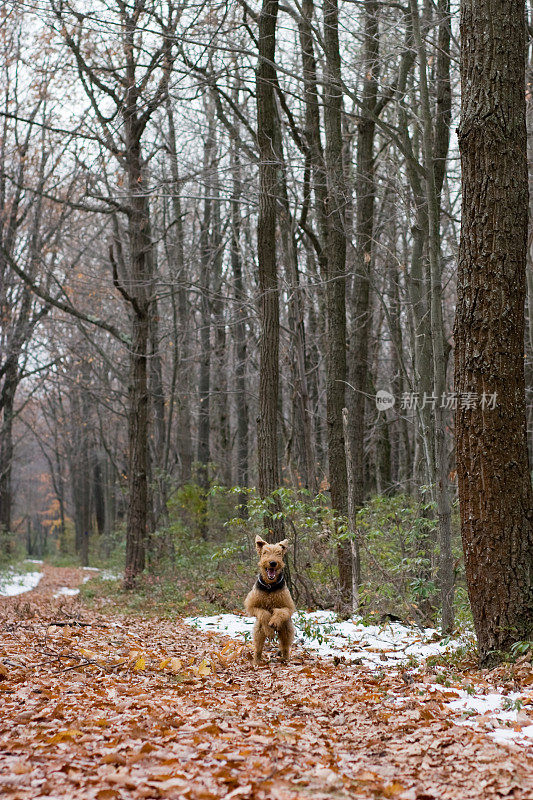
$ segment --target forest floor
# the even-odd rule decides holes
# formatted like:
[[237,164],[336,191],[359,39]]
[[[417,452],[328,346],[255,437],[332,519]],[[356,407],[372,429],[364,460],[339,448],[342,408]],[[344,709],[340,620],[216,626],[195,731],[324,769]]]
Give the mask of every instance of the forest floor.
[[[496,744],[484,732],[459,725],[444,700],[420,691],[424,680],[396,669],[377,671],[375,667],[333,661],[296,646],[290,665],[283,665],[273,656],[262,668],[252,669],[249,645],[226,636],[194,630],[182,621],[149,616],[127,616],[114,611],[89,608],[72,593],[90,573],[44,565],[44,576],[34,591],[0,600],[0,795],[7,798],[94,798],[98,800],[141,798],[277,800],[353,798],[397,798],[401,800],[452,800],[533,799],[533,747]],[[511,675],[514,689],[523,681],[530,685],[531,664]],[[527,715],[524,708],[521,725],[532,722]],[[487,673],[478,673],[478,680],[487,682]],[[477,678],[470,669],[469,681]]]

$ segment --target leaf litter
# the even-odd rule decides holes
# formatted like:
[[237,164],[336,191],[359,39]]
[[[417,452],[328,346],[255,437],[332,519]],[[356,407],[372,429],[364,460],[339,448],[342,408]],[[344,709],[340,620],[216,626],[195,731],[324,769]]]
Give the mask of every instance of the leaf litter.
[[[497,676],[472,669],[460,677],[461,685],[445,688],[435,682],[435,673],[422,667],[415,675],[397,664],[362,664],[326,658],[297,644],[290,665],[281,665],[273,648],[264,667],[252,669],[249,643],[228,636],[195,630],[181,620],[129,617],[85,608],[77,596],[52,597],[62,586],[76,588],[83,580],[83,571],[45,567],[38,589],[23,597],[0,600],[0,793],[7,798],[92,798],[99,800],[138,798],[295,800],[299,798],[399,798],[403,800],[453,800],[511,797],[517,800],[533,798],[533,754],[530,747],[500,746],[479,730],[456,724],[463,710],[448,707],[474,684],[489,697],[494,680],[509,686],[509,702],[530,683],[531,664],[505,665]],[[524,703],[519,712],[523,731],[528,708]]]
[[[359,615],[339,622],[336,613],[329,611],[300,612],[294,617],[297,640],[304,648],[313,650],[323,656],[354,662],[379,670],[423,663],[429,656],[450,656],[460,648],[473,643],[473,634],[454,638],[441,638],[435,629],[410,626],[397,622],[389,622],[379,625],[365,625]],[[533,745],[533,670],[528,656],[517,663],[524,663],[527,675],[522,676],[523,691],[511,692],[508,687],[495,684],[490,690],[484,684],[477,690],[468,683],[468,691],[458,687],[453,692],[438,683],[423,690],[439,692],[442,698],[446,693],[454,699],[446,704],[447,708],[456,712],[456,723],[484,730],[497,742],[510,744]],[[222,614],[213,616],[200,616],[185,618],[185,623],[200,630],[222,633],[247,641],[251,636],[255,619],[234,614]],[[408,673],[413,681],[420,669],[416,667]],[[526,713],[527,706],[531,712],[531,718]]]

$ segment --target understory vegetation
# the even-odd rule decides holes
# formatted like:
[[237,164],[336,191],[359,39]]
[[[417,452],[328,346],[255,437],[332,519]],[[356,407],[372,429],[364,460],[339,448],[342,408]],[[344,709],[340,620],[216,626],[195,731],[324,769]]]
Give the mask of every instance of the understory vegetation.
[[[122,590],[121,583],[125,554],[124,530],[119,528],[109,537],[91,537],[90,564],[103,570],[103,577],[97,577],[81,589],[86,600],[111,600],[132,611],[147,612],[147,598],[152,611],[171,615],[242,610],[243,599],[253,580],[256,560],[254,541],[256,534],[265,535],[264,515],[277,503],[291,544],[286,558],[288,575],[297,606],[304,609],[338,609],[339,603],[336,543],[351,537],[346,519],[334,517],[326,494],[312,495],[304,490],[280,489],[267,500],[261,500],[255,490],[214,486],[207,495],[196,484],[190,483],[176,491],[169,499],[164,521],[151,536],[147,569],[138,579],[134,590]],[[357,521],[362,570],[359,597],[359,613],[368,621],[399,619],[427,626],[440,624],[437,584],[438,548],[435,535],[435,510],[431,501],[424,501],[423,494],[420,502],[407,495],[373,496],[358,513]],[[464,579],[457,515],[453,517],[457,623],[461,628],[471,621]],[[68,530],[64,537],[50,536],[46,551],[41,554],[58,567],[76,563],[74,532]],[[19,559],[23,549],[20,543],[16,550]]]

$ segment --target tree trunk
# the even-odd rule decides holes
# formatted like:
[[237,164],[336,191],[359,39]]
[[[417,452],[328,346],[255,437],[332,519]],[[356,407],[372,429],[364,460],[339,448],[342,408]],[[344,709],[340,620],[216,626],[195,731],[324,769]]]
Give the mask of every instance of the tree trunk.
[[[350,424],[345,427],[349,436],[350,468],[353,474],[353,515],[354,519],[365,498],[365,472],[364,453],[366,396],[368,392],[368,358],[369,336],[372,319],[370,288],[370,279],[372,267],[375,198],[374,155],[375,124],[374,117],[378,89],[379,46],[378,3],[374,0],[365,0],[363,67],[365,76],[363,83],[361,115],[358,123],[356,173],[355,185],[356,195],[356,238],[353,291],[353,309],[350,342],[350,388],[348,392],[348,417]],[[354,583],[360,584],[360,577]]]
[[[490,664],[517,641],[533,639],[533,501],[526,443],[524,365],[524,314],[528,203],[525,110],[525,42],[524,3],[514,0],[463,0],[461,7],[461,57],[462,105],[459,138],[462,166],[462,221],[458,276],[458,299],[455,324],[455,387],[460,399],[456,416],[457,460],[461,523],[468,587],[482,664]],[[468,396],[476,398],[474,403],[460,401]]]
[[[261,498],[267,497],[280,486],[278,442],[279,358],[279,296],[276,255],[276,206],[278,195],[278,164],[274,145],[276,113],[274,96],[276,28],[278,9],[278,0],[263,0],[258,26],[258,62],[256,87],[257,101],[257,133],[260,161],[259,168],[260,184],[259,213],[257,229],[257,249],[259,280],[261,337],[260,344],[258,442],[258,488]],[[265,526],[269,528],[273,542],[284,538],[284,528],[282,520],[267,514],[265,518]],[[273,511],[279,511],[279,505],[274,503]]]
[[[345,393],[347,374],[346,351],[346,309],[345,292],[346,244],[345,215],[346,189],[344,179],[342,129],[342,93],[338,25],[338,11],[337,0],[324,0],[323,10],[324,18],[325,74],[324,103],[324,116],[326,137],[327,203],[328,214],[326,307],[327,311],[327,415],[329,478],[332,508],[345,517],[348,511],[347,476],[342,414],[345,403]],[[345,541],[338,544],[338,557],[341,603],[349,609],[352,604],[352,556],[349,542]]]
[[105,519],[106,515],[105,502],[105,495],[102,471],[102,465],[99,453],[93,452],[93,500],[96,524],[98,535],[101,536],[105,533]]
[[210,175],[213,165],[215,150],[214,121],[211,117],[207,138],[204,147],[204,178],[205,184],[203,217],[201,222],[200,239],[200,270],[201,308],[199,394],[198,429],[197,457],[198,467],[198,483],[202,493],[202,509],[200,523],[200,532],[203,538],[207,538],[208,532],[207,507],[207,493],[209,486],[209,464],[211,460],[210,434],[211,424],[211,335],[212,323],[211,306],[213,258],[211,235],[213,202],[212,197],[212,183]]
[[224,244],[222,233],[223,227],[221,216],[220,183],[218,163],[215,161],[212,166],[211,192],[213,199],[213,227],[212,238],[213,294],[212,304],[214,335],[213,362],[213,410],[211,426],[214,432],[214,456],[219,482],[226,487],[231,486],[231,455],[229,423],[227,359],[227,335],[223,292],[224,280],[223,268]]
[[70,395],[70,417],[71,427],[70,468],[75,527],[75,547],[82,566],[88,566],[89,549],[89,532],[91,524],[92,499],[91,484],[91,461],[89,453],[89,442],[90,418],[86,389],[89,376],[89,363],[82,358],[79,370],[75,376],[75,380]]
[[165,387],[163,377],[163,361],[161,349],[159,327],[159,313],[157,300],[153,297],[150,310],[150,360],[149,377],[150,403],[149,407],[152,424],[153,438],[151,452],[151,493],[152,497],[151,518],[151,533],[154,533],[160,519],[167,514],[168,477],[165,468],[166,418],[165,412],[166,404]]
[[175,339],[171,399],[168,416],[165,455],[165,465],[168,469],[170,449],[173,400],[179,376],[180,390],[178,402],[178,456],[180,463],[180,483],[186,483],[191,479],[192,461],[191,410],[189,396],[191,390],[189,318],[190,313],[186,287],[186,268],[184,252],[184,231],[181,198],[181,184],[178,163],[176,135],[171,103],[169,98],[166,102],[169,131],[169,148],[172,185],[172,202],[174,229],[172,276],[178,287],[172,287],[172,306],[173,310]]
[[315,495],[317,491],[316,471],[316,459],[314,445],[312,420],[309,407],[309,395],[306,365],[306,348],[304,316],[298,264],[298,255],[294,221],[290,208],[287,184],[287,172],[281,136],[281,125],[278,117],[276,126],[275,147],[278,155],[280,204],[279,223],[280,235],[286,268],[286,278],[289,292],[287,317],[290,334],[290,351],[289,355],[293,386],[291,401],[293,423],[291,437],[297,440],[300,471],[298,477],[302,484]]
[[141,149],[136,107],[137,97],[135,86],[131,85],[128,102],[124,112],[128,185],[131,212],[129,218],[130,266],[130,285],[132,312],[132,329],[130,359],[128,434],[129,453],[128,466],[128,479],[129,499],[128,506],[124,584],[126,588],[132,588],[137,575],[143,571],[145,564],[148,517],[149,423],[148,411],[149,401],[148,370],[147,363],[149,352],[151,296],[152,291],[150,222],[146,188],[142,167]]
[[124,582],[126,588],[132,588],[136,577],[144,570],[145,562],[148,513],[148,403],[147,360],[149,336],[149,324],[146,308],[144,312],[133,317],[132,345],[130,359],[129,406],[128,425],[128,482],[129,496],[127,520],[126,551]]
[[[234,282],[235,312],[236,319],[233,329],[236,355],[235,372],[235,388],[237,419],[236,440],[236,484],[246,489],[248,485],[248,405],[246,379],[247,349],[245,316],[246,312],[245,304],[246,300],[243,277],[241,250],[241,218],[240,203],[242,192],[242,182],[238,146],[234,142],[231,152],[231,165],[233,180],[231,211],[232,228],[231,249],[231,264]],[[241,514],[245,513],[246,495],[244,492],[239,499]]]
[[12,498],[12,468],[14,448],[13,443],[13,424],[15,396],[19,381],[18,359],[11,364],[6,372],[2,389],[3,417],[0,432],[0,545],[4,555],[9,556],[12,551],[11,528]]

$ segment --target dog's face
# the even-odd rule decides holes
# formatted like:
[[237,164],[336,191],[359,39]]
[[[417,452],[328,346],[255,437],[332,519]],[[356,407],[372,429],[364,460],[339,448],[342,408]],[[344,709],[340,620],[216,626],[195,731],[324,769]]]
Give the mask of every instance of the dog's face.
[[256,536],[255,544],[259,555],[259,566],[262,579],[268,583],[273,583],[277,581],[284,567],[283,557],[288,545],[288,539],[275,544],[269,544],[260,537]]

